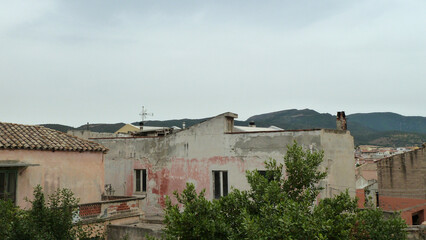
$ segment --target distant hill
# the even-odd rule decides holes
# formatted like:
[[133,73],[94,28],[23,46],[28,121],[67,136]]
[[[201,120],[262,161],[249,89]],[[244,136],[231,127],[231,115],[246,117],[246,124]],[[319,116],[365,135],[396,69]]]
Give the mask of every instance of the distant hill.
[[367,145],[390,146],[395,147],[414,146],[418,146],[422,144],[420,143],[426,142],[426,134],[405,132],[391,131],[379,132],[377,131],[366,134],[360,134],[356,132],[351,133],[354,137],[356,145]]
[[65,133],[69,130],[75,129],[74,127],[66,126],[67,125],[55,124],[42,124],[40,125],[51,129],[53,129],[61,132],[65,132]]
[[365,126],[375,130],[382,131],[396,131],[407,132],[422,133],[426,134],[426,117],[408,117],[393,113],[387,112],[381,113],[364,113],[352,114],[348,116],[348,121],[355,123],[359,123]]
[[[347,115],[347,119],[348,129],[354,137],[356,145],[369,144],[388,146],[407,146],[418,145],[426,141],[426,117],[408,117],[393,113],[364,113],[362,114],[355,114]],[[335,129],[336,125],[336,116],[326,113],[319,113],[313,110],[309,109],[298,110],[294,109],[287,110],[257,115],[249,118],[246,122],[255,121],[257,126],[267,127],[273,125],[289,130],[296,129],[327,128]]]
[[115,132],[123,126],[126,124],[122,123],[118,123],[112,124],[105,123],[102,123],[98,124],[86,124],[76,128],[64,125],[56,124],[41,124],[41,126],[42,126],[59,131],[66,133],[69,130],[89,130],[95,132],[102,132],[113,133]]
[[[403,116],[398,114],[385,112],[386,113],[360,113],[347,115],[348,129],[354,137],[356,145],[368,144],[386,146],[406,146],[419,145],[426,141],[426,117],[411,117]],[[310,109],[297,110],[297,109],[286,110],[262,114],[253,116],[244,121],[235,121],[235,125],[246,126],[250,121],[254,121],[258,127],[268,127],[272,125],[288,130],[301,129],[327,128],[333,130],[336,126],[336,116],[326,113],[319,113]],[[203,119],[180,119],[160,121],[146,121],[145,125],[150,126],[157,126],[170,127],[175,126],[182,127],[182,123],[185,122],[186,128],[209,119],[204,117]],[[123,126],[124,122],[114,124],[95,124],[83,125],[76,129],[87,129],[98,132],[114,132]],[[74,128],[57,124],[45,124],[45,126],[62,131],[66,131]],[[139,125],[138,121],[132,124]]]
[[256,124],[256,126],[264,127],[268,127],[272,125],[282,128],[287,129],[301,129],[324,128],[335,128],[335,117],[330,114],[321,114],[313,110],[307,109],[300,110],[292,109],[291,110],[287,110],[269,113],[252,116],[245,121],[246,122],[254,121]]
[[119,123],[111,124],[102,123],[98,124],[89,124],[83,125],[75,129],[80,130],[89,130],[95,132],[102,132],[113,133],[115,132],[125,125],[125,123]]

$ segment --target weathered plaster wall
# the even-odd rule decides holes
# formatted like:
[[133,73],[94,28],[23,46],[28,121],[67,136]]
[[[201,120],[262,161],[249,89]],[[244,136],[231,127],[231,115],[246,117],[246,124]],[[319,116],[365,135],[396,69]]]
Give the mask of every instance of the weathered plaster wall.
[[377,162],[378,176],[379,200],[379,207],[385,210],[396,211],[402,211],[401,215],[408,224],[413,224],[412,219],[412,215],[417,213],[421,215],[423,220],[426,219],[426,144],[423,144],[423,148],[400,154],[381,160]]
[[67,134],[83,139],[90,140],[90,138],[98,138],[115,137],[119,137],[123,135],[129,135],[127,134],[119,134],[111,133],[97,132],[93,132],[89,130],[69,130],[68,129]]
[[355,168],[356,176],[361,176],[367,180],[376,180],[378,179],[377,174],[377,163],[365,163],[360,166]]
[[405,198],[413,198],[426,199],[426,148],[423,144],[423,148],[416,150],[400,154],[387,158],[381,160],[377,162],[378,179],[380,195],[387,196]]
[[355,196],[356,187],[355,186],[355,176],[354,143],[353,137],[351,136],[349,131],[343,131],[324,129],[321,138],[321,144],[320,148],[324,151],[324,160],[323,164],[328,170],[327,184],[325,185],[326,197],[330,197],[335,194],[338,194],[348,189],[351,196]]
[[80,198],[80,203],[84,203],[100,201],[104,186],[104,154],[100,152],[72,152],[54,151],[12,150],[0,150],[0,160],[17,160],[28,163],[37,164],[41,166],[32,166],[18,170],[17,193],[17,205],[21,207],[27,207],[30,205],[23,199],[26,197],[31,199],[34,187],[40,184],[43,188],[45,193],[50,194],[54,192],[57,188],[68,188],[72,190],[76,197]]
[[164,238],[164,233],[163,235],[162,231],[160,227],[157,227],[161,225],[156,226],[152,224],[147,224],[146,226],[142,227],[137,226],[133,225],[125,225],[113,224],[109,224],[107,227],[107,239],[109,240],[128,239],[134,239],[143,240],[147,239],[147,236],[159,238],[158,239]]
[[[185,188],[186,182],[193,182],[198,192],[205,188],[207,198],[211,199],[213,195],[213,187],[212,170],[228,170],[228,178],[229,188],[233,187],[245,190],[248,186],[245,176],[245,170],[264,169],[263,162],[271,157],[282,163],[287,144],[292,144],[294,140],[308,149],[325,151],[325,160],[322,169],[328,168],[330,173],[328,182],[323,182],[325,187],[328,183],[337,189],[350,188],[355,190],[355,181],[353,147],[353,139],[348,131],[327,131],[323,130],[240,133],[224,133],[227,129],[227,119],[219,116],[180,132],[161,138],[128,138],[98,139],[94,140],[111,149],[106,156],[105,167],[105,184],[112,184],[116,194],[133,195],[134,169],[148,169],[147,208],[146,213],[161,213],[166,194],[171,196],[174,190],[181,191]],[[327,191],[323,190],[322,196],[327,196]]]

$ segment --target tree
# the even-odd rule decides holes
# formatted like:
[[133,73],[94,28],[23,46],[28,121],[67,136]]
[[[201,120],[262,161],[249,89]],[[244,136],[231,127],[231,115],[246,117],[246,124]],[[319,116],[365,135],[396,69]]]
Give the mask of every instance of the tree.
[[77,213],[79,199],[75,198],[71,190],[67,189],[59,189],[51,195],[46,197],[42,190],[41,186],[36,186],[33,193],[35,199],[30,202],[32,207],[28,210],[23,210],[13,205],[13,202],[0,200],[0,210],[2,214],[0,216],[0,240],[42,239],[44,240],[71,239],[82,239],[98,235],[89,227],[85,227],[80,223],[73,223],[73,216]]
[[185,211],[180,212],[178,205],[173,205],[168,197],[166,200],[166,214],[165,221],[168,227],[164,230],[168,236],[174,236],[180,239],[186,239],[190,240],[195,239],[223,239],[226,237],[228,228],[222,214],[217,214],[220,210],[219,202],[215,201],[211,202],[204,197],[205,191],[201,192],[197,195],[193,184],[187,184],[187,187],[181,195],[175,192],[175,196],[179,202],[185,206]]
[[17,213],[17,209],[10,200],[6,201],[2,200],[0,200],[0,239],[10,239],[13,229],[13,222],[15,221],[15,217]]
[[197,195],[193,184],[187,184],[187,188],[180,194],[176,192],[174,194],[179,204],[172,204],[169,198],[167,198],[165,222],[166,226],[165,235],[166,239],[405,239],[405,223],[398,215],[386,220],[380,209],[371,209],[361,210],[357,208],[357,200],[351,197],[347,191],[331,198],[323,199],[316,206],[314,203],[320,191],[319,182],[326,177],[326,173],[317,170],[323,159],[323,152],[316,152],[306,151],[295,142],[292,146],[287,146],[288,150],[284,157],[285,175],[283,174],[284,166],[271,159],[265,162],[267,170],[266,177],[255,171],[248,171],[246,175],[251,189],[244,191],[234,190],[228,195],[212,202],[205,199],[204,191]]

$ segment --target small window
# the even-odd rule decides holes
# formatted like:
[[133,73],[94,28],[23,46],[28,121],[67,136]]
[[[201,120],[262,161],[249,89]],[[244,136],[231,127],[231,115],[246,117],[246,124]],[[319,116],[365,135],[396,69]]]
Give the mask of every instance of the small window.
[[376,207],[379,207],[379,192],[376,192]]
[[417,212],[416,212],[412,214],[412,225],[421,225],[424,220],[424,210],[422,210]]
[[228,172],[226,171],[213,171],[213,194],[215,199],[217,199],[223,196],[229,195],[228,194]]
[[16,197],[16,191],[17,171],[15,170],[0,170],[0,199],[3,200],[10,200],[14,203],[15,203]]
[[269,181],[267,182],[271,182],[273,179],[273,178],[272,174],[269,174],[267,173],[271,171],[268,170],[258,170],[257,172],[261,175]]
[[258,170],[258,173],[261,175],[266,178],[266,172],[268,171],[262,170]]
[[147,174],[146,169],[135,169],[135,192],[146,192],[147,188]]

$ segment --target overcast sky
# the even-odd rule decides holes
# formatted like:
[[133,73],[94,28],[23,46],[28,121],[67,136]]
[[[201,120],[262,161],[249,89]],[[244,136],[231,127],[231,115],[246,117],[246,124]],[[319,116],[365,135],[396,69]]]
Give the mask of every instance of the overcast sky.
[[155,115],[149,119],[169,119],[210,117],[228,111],[239,114],[239,120],[244,120],[253,115],[293,108],[301,109],[308,108],[333,114],[343,109],[348,114],[364,112],[394,112],[405,115],[426,116],[426,1],[422,0],[292,1],[102,1],[14,1],[0,1],[0,121],[30,124],[51,123],[79,126],[86,123],[137,122],[142,105]]

